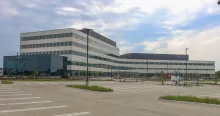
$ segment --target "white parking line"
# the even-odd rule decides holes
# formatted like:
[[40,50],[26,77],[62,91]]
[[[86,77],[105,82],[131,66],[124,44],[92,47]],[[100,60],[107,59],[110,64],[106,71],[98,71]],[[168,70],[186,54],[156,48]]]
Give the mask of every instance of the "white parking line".
[[37,82],[36,83],[40,84],[45,85],[45,83]]
[[76,116],[85,115],[89,115],[91,113],[87,112],[78,112],[80,113],[75,113],[67,114],[55,115],[56,116]]
[[209,94],[205,95],[201,95],[199,96],[206,97],[220,97],[220,94]]
[[61,83],[54,82],[50,82],[50,84],[59,84]]
[[18,89],[11,89],[1,90],[0,88],[0,92],[13,91],[18,91]]
[[36,102],[28,102],[14,103],[10,103],[4,104],[0,104],[0,106],[9,105],[20,105],[29,104],[33,104],[44,103],[48,103],[53,101],[38,101]]
[[1,96],[25,96],[28,95],[26,96],[31,95],[33,94],[10,94],[8,95],[0,95]]
[[24,84],[31,85],[30,83],[26,83]]
[[169,87],[152,87],[150,88],[113,88],[114,90],[123,91],[135,92],[140,91],[154,91],[163,90]]
[[13,92],[0,92],[1,93],[23,93],[25,91],[15,91]]
[[16,100],[29,99],[36,99],[41,97],[25,97],[23,98],[12,98],[0,99],[0,101],[9,100]]
[[43,110],[52,109],[65,108],[69,106],[63,105],[62,106],[58,106],[46,107],[33,108],[21,109],[8,110],[4,110],[0,111],[0,113],[8,113],[17,112],[28,111],[32,111]]

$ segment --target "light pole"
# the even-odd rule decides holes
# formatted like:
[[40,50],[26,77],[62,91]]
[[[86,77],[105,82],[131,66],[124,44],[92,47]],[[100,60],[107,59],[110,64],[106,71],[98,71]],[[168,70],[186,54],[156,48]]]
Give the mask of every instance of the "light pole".
[[85,29],[87,32],[87,72],[86,85],[87,87],[89,84],[89,74],[88,63],[88,59],[89,45],[89,37],[90,31],[93,29]]
[[148,59],[147,62],[147,80],[149,80],[148,77]]
[[18,71],[18,64],[19,58],[19,54],[17,52],[17,58],[16,56],[17,61],[16,65],[17,63],[16,68],[16,79],[17,81]]
[[187,57],[188,59],[187,54],[188,48],[186,48],[185,50],[186,60],[185,58],[186,62],[186,68],[185,81],[186,86],[187,84],[187,76],[188,78],[187,73]]
[[220,0],[218,0],[218,5],[220,5]]
[[112,79],[112,71],[113,67],[111,67],[111,81]]
[[167,79],[168,77],[168,61],[167,63]]

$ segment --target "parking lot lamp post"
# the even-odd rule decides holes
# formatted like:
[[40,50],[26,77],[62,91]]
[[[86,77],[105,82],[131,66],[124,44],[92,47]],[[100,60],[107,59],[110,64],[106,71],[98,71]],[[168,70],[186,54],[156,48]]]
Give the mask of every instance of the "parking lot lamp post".
[[18,68],[19,62],[18,64],[19,58],[19,54],[17,52],[17,57],[16,58],[17,60],[16,65],[17,63],[16,68],[16,79],[17,81],[18,72]]
[[88,64],[89,66],[88,62],[88,58],[89,46],[89,37],[90,31],[93,29],[85,29],[87,33],[87,72],[86,85],[87,87],[89,84],[89,73]]
[[111,66],[111,81],[112,79],[112,75],[113,77],[112,72],[113,66],[112,68]]
[[187,57],[188,59],[187,54],[188,48],[185,49],[186,55],[185,53],[186,57],[186,60],[185,58],[186,62],[186,68],[185,81],[186,86],[187,84],[187,78],[188,80],[187,76],[188,78],[187,73],[187,59],[188,61]]
[[149,80],[148,77],[148,59],[147,62],[147,80]]

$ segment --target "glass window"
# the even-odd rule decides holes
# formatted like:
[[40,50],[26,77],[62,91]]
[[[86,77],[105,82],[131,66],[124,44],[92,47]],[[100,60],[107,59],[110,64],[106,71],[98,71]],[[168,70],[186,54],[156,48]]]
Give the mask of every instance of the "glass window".
[[46,35],[46,39],[49,39],[50,37],[50,35]]
[[64,42],[59,43],[62,45],[60,46],[64,46]]
[[66,42],[65,41],[64,46],[68,46],[68,42]]
[[56,43],[52,43],[53,45],[51,46],[56,47]]
[[57,41],[56,46],[60,46],[60,43],[58,42]]
[[45,36],[43,35],[42,34],[41,39],[45,39]]
[[68,44],[70,47],[73,43],[74,42],[68,42]]
[[63,38],[64,36],[65,38],[65,34],[63,32],[60,36]]
[[53,35],[49,35],[49,38],[53,38]]

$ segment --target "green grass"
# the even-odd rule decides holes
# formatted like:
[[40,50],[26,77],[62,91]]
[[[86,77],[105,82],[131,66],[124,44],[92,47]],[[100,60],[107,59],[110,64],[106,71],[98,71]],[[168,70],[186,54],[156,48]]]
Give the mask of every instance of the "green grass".
[[79,85],[67,85],[65,86],[70,87],[82,89],[94,91],[107,92],[112,92],[113,90],[113,89],[99,86],[93,86]]
[[52,79],[48,78],[42,78],[38,79],[19,79],[14,81],[76,81],[78,80],[65,79],[60,78],[56,79],[50,78]]
[[1,84],[13,84],[14,82],[7,80],[3,80],[2,79]]
[[[85,81],[83,80],[69,79],[67,78],[56,78],[58,79],[54,78],[40,78],[36,79],[18,79],[13,81]],[[114,80],[107,79],[105,80],[89,80],[92,81],[112,81]]]
[[199,84],[203,84],[212,85],[220,85],[219,83],[215,84],[215,81],[199,81]]
[[167,95],[165,96],[161,96],[160,99],[171,100],[179,101],[194,102],[200,103],[215,104],[220,105],[220,99],[215,98],[211,98],[207,97],[203,98],[194,96],[183,96],[175,95],[177,96],[173,95]]

